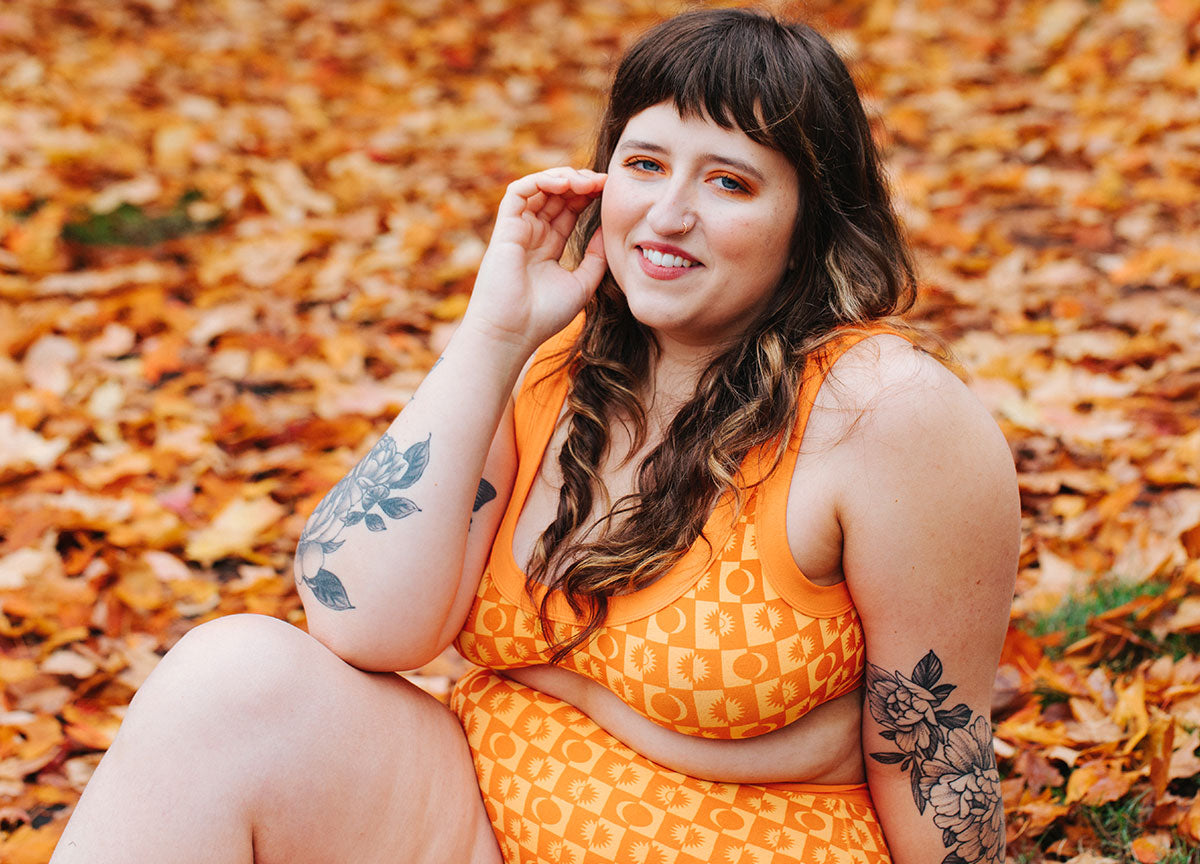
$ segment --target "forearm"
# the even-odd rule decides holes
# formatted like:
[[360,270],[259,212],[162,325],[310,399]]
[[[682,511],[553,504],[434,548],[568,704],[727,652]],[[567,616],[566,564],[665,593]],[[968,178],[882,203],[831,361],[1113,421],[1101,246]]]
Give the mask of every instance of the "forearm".
[[511,391],[530,350],[491,337],[478,328],[462,326],[414,396],[370,452],[326,495],[309,519],[298,545],[295,566],[297,583],[306,610],[310,632],[351,663],[374,668],[406,668],[418,665],[440,650],[450,620],[465,593],[463,563],[469,527],[484,464]]

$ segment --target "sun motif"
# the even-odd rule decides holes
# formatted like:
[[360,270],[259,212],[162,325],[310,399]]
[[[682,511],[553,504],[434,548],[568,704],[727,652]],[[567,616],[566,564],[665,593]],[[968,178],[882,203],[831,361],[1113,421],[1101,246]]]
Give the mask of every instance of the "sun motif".
[[550,725],[547,719],[543,717],[530,717],[525,721],[524,728],[524,734],[529,740],[540,741],[548,737],[550,733]]
[[549,846],[547,850],[549,857],[558,864],[574,864],[574,855],[565,845],[564,841],[554,841]]
[[513,639],[504,640],[502,652],[512,659],[519,660],[525,657],[529,652],[520,641]]
[[609,678],[609,689],[627,703],[632,700],[632,689],[629,683],[623,676],[614,673]]
[[521,631],[526,635],[535,635],[538,631],[539,626],[537,616],[530,614],[525,614],[521,616],[520,623]]
[[725,697],[710,706],[709,712],[713,719],[719,722],[736,723],[745,715],[745,709],[739,700],[733,697]]
[[825,618],[827,619],[820,619],[822,634],[826,644],[830,644],[840,639],[840,625],[838,620]]
[[789,648],[788,653],[788,658],[794,663],[802,662],[807,658],[812,656],[815,646],[814,642],[811,636],[805,635],[794,641]]
[[798,689],[795,683],[791,681],[782,681],[771,688],[768,696],[768,700],[771,705],[779,707],[785,707],[793,703],[797,696]]
[[632,662],[637,669],[644,674],[651,673],[656,669],[656,659],[653,651],[649,646],[643,645],[633,651]]
[[587,847],[603,850],[612,842],[612,832],[597,819],[585,821],[581,827],[584,843]]
[[523,843],[528,842],[531,838],[531,834],[528,825],[519,817],[513,817],[508,822],[508,837],[519,843]]
[[700,846],[704,842],[701,833],[695,826],[684,823],[678,823],[671,828],[671,834],[673,842],[680,847],[685,849]]
[[586,805],[595,801],[598,797],[595,788],[587,781],[583,779],[576,779],[569,784],[568,789],[568,796],[578,803]]
[[812,856],[816,864],[824,864],[829,858],[829,851],[828,847],[823,846],[814,848]]
[[630,848],[631,861],[637,864],[662,864],[666,861],[666,857],[660,847],[652,841],[635,843]]
[[853,821],[846,823],[844,834],[845,840],[848,845],[859,847],[865,847],[869,844],[870,838],[869,833],[861,828],[858,823]]
[[773,606],[764,604],[759,609],[754,618],[754,623],[760,630],[772,632],[782,623],[782,616],[778,609]]
[[492,699],[489,709],[493,714],[504,715],[508,713],[513,706],[513,698],[511,694],[506,692],[501,692]]
[[510,774],[505,776],[498,784],[498,793],[500,798],[506,801],[514,799],[519,794],[520,790],[519,784],[516,777]]
[[757,859],[752,851],[743,851],[745,847],[739,846],[732,846],[725,849],[724,857],[726,864],[756,864]]
[[718,609],[709,613],[705,619],[705,627],[711,633],[717,636],[724,637],[728,636],[733,632],[735,624],[733,617],[727,610],[722,609]]
[[679,659],[676,670],[691,684],[696,684],[706,679],[711,672],[709,662],[694,652],[690,652]]
[[781,850],[786,850],[791,848],[795,844],[789,832],[784,829],[771,829],[767,831],[765,841],[766,845],[774,849]]
[[554,770],[552,765],[545,757],[535,756],[530,758],[525,767],[524,773],[534,782],[541,782],[549,779],[553,776]]
[[672,787],[668,785],[661,785],[658,789],[655,796],[662,807],[667,809],[682,808],[688,805],[689,799],[686,793],[681,789]]
[[630,766],[621,767],[616,765],[611,765],[608,770],[609,779],[617,786],[631,785],[637,782],[637,773],[636,769]]

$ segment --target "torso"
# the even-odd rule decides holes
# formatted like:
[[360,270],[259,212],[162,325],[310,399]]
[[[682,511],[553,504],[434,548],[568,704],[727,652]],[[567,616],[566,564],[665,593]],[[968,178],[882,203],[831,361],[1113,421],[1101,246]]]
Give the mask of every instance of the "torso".
[[[563,666],[543,664],[504,669],[502,674],[578,707],[620,740],[654,761],[691,775],[729,782],[764,782],[859,783],[865,778],[860,746],[862,701],[860,688],[827,700],[798,719],[772,731],[737,740],[715,740],[669,729],[638,712],[600,683]],[[835,457],[848,420],[837,393],[821,388],[804,432],[804,444],[793,468],[786,506],[786,541],[799,570],[817,586],[831,586],[843,581],[841,562],[842,535],[837,516],[837,500],[844,490],[846,467]],[[558,454],[566,435],[565,424],[557,424],[512,531],[512,557],[526,572],[536,541],[556,512],[559,483]],[[614,440],[604,474],[613,500],[632,489],[634,470],[652,444],[627,460],[628,436],[620,426],[610,431]]]

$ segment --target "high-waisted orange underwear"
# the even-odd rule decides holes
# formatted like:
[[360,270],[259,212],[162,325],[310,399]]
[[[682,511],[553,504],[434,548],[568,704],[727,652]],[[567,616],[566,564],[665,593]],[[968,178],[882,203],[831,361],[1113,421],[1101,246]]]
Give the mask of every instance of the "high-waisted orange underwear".
[[450,701],[467,734],[483,798],[506,864],[808,864],[883,864],[891,861],[866,785],[820,786],[801,784],[730,784],[698,779],[659,766],[622,744],[574,707],[486,669],[475,669],[459,680]]

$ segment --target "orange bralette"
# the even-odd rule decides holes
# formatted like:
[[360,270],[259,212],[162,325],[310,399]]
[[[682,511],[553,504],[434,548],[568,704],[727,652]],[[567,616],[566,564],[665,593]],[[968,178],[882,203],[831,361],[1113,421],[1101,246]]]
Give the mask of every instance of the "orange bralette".
[[[587,644],[572,652],[563,665],[603,685],[652,722],[686,735],[738,740],[780,729],[820,704],[857,688],[864,673],[864,641],[861,623],[845,583],[816,586],[799,570],[789,548],[785,527],[786,504],[800,443],[818,389],[838,356],[870,333],[854,332],[835,340],[810,361],[803,385],[798,416],[783,461],[760,484],[748,484],[740,514],[733,520],[733,495],[723,495],[707,522],[702,537],[667,574],[643,590],[611,598],[607,620]],[[566,397],[568,383],[565,371],[552,372],[557,354],[572,343],[578,323],[543,346],[518,395],[515,410],[518,469],[515,486],[473,604],[455,645],[464,658],[483,667],[506,669],[546,664],[551,651],[541,632],[535,606],[525,592],[525,576],[512,554],[515,525],[537,474]],[[561,596],[551,597],[550,615],[559,637],[579,632],[581,624]],[[743,463],[743,473],[752,483],[759,456],[752,452]]]

